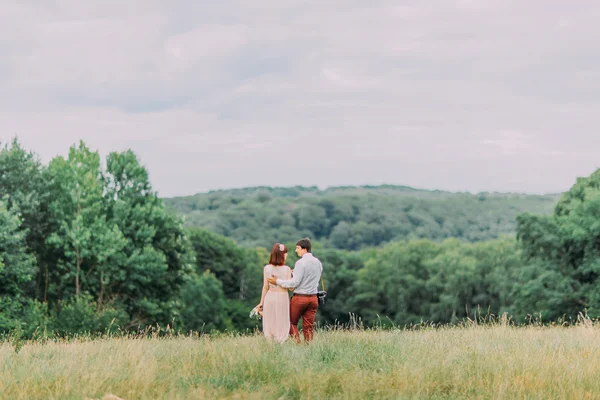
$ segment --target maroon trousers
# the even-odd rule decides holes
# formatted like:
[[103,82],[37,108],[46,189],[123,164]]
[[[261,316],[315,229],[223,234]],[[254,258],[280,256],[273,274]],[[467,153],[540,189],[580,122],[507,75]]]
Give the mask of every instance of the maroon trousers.
[[290,318],[291,324],[290,333],[296,342],[300,344],[300,338],[298,328],[300,317],[302,317],[302,325],[305,342],[309,342],[313,337],[313,330],[315,318],[318,307],[318,300],[316,295],[308,297],[304,296],[295,295],[291,297],[290,308]]

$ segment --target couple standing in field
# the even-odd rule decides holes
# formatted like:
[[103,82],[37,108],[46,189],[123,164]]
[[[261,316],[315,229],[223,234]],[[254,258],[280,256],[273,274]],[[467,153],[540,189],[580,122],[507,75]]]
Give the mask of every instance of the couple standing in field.
[[[314,323],[319,303],[317,295],[323,269],[322,264],[317,258],[313,256],[310,239],[306,238],[298,241],[295,250],[300,259],[296,262],[293,272],[286,264],[288,250],[285,245],[277,243],[272,247],[269,264],[264,267],[262,297],[257,309],[262,310],[263,326],[263,334],[269,339],[279,343],[284,342],[290,334],[297,343],[301,343],[297,324],[302,317],[303,337],[307,343],[312,340]],[[291,302],[288,294],[288,290],[293,291]]]

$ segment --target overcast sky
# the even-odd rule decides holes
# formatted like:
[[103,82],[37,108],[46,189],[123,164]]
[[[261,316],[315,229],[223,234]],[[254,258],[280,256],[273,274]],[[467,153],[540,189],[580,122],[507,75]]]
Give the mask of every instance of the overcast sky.
[[577,177],[591,174],[600,164],[600,2],[579,0],[457,0],[419,1],[293,0],[229,1],[155,0],[0,0],[0,141],[5,142],[15,135],[46,162],[81,139],[104,156],[110,151],[132,148],[149,169],[154,186],[162,196],[186,195],[213,189],[262,185],[284,186],[305,185],[331,186],[387,183],[456,191],[513,191],[533,193],[567,191]]

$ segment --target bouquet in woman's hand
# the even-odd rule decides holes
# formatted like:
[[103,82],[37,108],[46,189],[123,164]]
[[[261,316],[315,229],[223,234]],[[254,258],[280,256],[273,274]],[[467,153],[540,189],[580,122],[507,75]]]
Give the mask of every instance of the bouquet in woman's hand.
[[254,309],[252,309],[249,316],[250,318],[260,320],[262,317],[262,307],[261,305],[257,305]]

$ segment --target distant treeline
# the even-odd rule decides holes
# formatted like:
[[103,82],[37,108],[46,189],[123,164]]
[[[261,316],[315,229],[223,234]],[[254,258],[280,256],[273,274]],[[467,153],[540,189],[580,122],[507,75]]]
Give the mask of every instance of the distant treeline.
[[[324,192],[311,189],[252,189],[199,196],[218,212],[209,215],[237,215],[243,208],[261,210],[265,217],[278,210],[282,219],[292,218],[289,233],[282,227],[264,246],[282,240],[292,249],[297,238],[308,233],[323,239],[315,241],[314,254],[323,260],[328,303],[318,313],[320,324],[347,322],[351,313],[368,323],[404,325],[424,321],[441,323],[456,322],[478,310],[483,314],[511,313],[518,322],[537,317],[546,322],[577,317],[579,311],[599,318],[600,314],[600,170],[588,178],[580,178],[572,189],[561,197],[551,215],[542,215],[536,212],[557,202],[553,197],[485,195],[471,196],[390,187],[337,189]],[[244,330],[260,326],[248,317],[249,310],[259,302],[263,267],[269,258],[265,246],[247,247],[217,233],[195,228],[185,229],[180,217],[168,211],[150,184],[147,172],[132,151],[109,154],[104,161],[82,143],[71,148],[67,157],[56,157],[46,165],[15,141],[0,149],[0,333],[17,330],[27,336],[49,333],[64,335],[113,329],[136,330],[158,325],[185,331]],[[363,240],[356,241],[358,251],[332,248],[334,238],[325,238],[326,227],[342,225],[367,226],[367,215],[383,224],[397,219],[390,210],[403,210],[404,219],[416,209],[423,221],[435,221],[439,229],[448,221],[460,222],[459,215],[474,215],[461,232],[477,232],[469,227],[490,225],[492,205],[508,213],[527,208],[538,211],[518,214],[513,224],[514,234],[486,241],[443,239],[447,233],[395,241],[378,247],[366,247]],[[310,218],[313,207],[325,213],[319,229],[294,230]],[[247,212],[243,219],[261,225],[264,220]],[[471,208],[483,210],[478,220]],[[500,220],[497,216],[496,236],[500,235]],[[294,265],[295,255],[290,253],[289,264]],[[230,204],[219,212],[221,202]],[[431,216],[424,210],[437,210]]]
[[264,187],[219,191],[187,197],[165,199],[166,205],[184,217],[186,226],[204,229],[232,238],[241,245],[268,247],[279,240],[292,241],[296,238],[307,236],[320,241],[327,247],[350,250],[358,250],[394,241],[409,239],[429,239],[437,241],[453,238],[471,242],[490,240],[516,232],[516,216],[522,212],[532,212],[540,214],[550,214],[560,195],[532,195],[483,193],[476,195],[469,194],[419,190],[401,186],[334,187],[323,191],[313,187],[273,188]]

